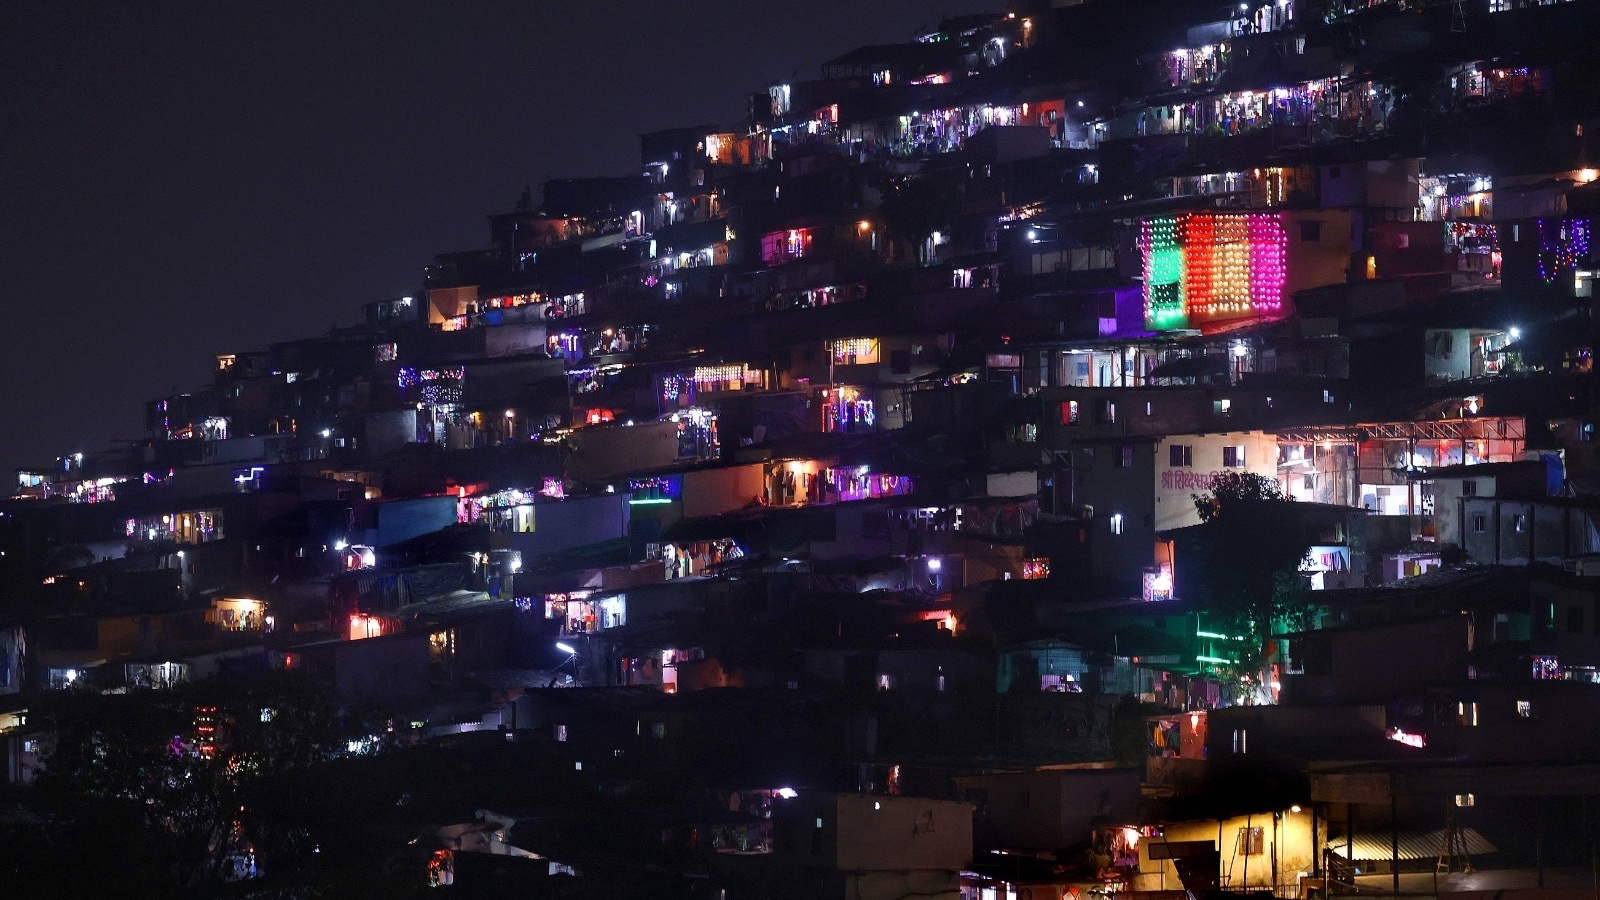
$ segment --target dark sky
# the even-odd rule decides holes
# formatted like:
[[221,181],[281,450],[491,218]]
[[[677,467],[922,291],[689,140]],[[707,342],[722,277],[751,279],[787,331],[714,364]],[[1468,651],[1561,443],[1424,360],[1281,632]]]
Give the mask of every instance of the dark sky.
[[821,61],[859,45],[906,40],[944,15],[1003,10],[1003,0],[693,0],[689,2],[498,0],[360,2],[102,0],[8,0],[0,5],[0,289],[6,324],[1,352],[0,466],[33,465],[142,432],[142,401],[205,385],[213,355],[316,334],[357,319],[362,303],[417,291],[423,266],[437,253],[486,245],[486,214],[509,209],[523,185],[555,177],[627,173],[637,167],[637,134],[660,128],[740,119],[746,94],[776,80],[817,77]]

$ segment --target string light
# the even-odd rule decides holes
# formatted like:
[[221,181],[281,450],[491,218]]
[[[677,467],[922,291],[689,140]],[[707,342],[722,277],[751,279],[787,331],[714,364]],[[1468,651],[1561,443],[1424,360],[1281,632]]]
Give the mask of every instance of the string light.
[[1201,212],[1144,220],[1140,239],[1144,265],[1146,321],[1151,330],[1168,330],[1188,326],[1194,320],[1214,320],[1281,313],[1287,278],[1287,237],[1280,213],[1220,213]]
[[460,367],[440,369],[417,369],[409,367],[402,367],[397,374],[397,384],[402,389],[411,387],[420,383],[444,381],[461,381],[464,377],[464,368]]
[[1142,221],[1140,241],[1143,260],[1145,315],[1147,324],[1152,330],[1165,330],[1184,327],[1186,314],[1183,291],[1184,256],[1177,239],[1177,219],[1173,217],[1161,217]]
[[1537,255],[1540,279],[1548,284],[1554,283],[1560,270],[1575,268],[1588,260],[1591,228],[1590,219],[1565,219],[1553,221],[1541,220],[1536,221],[1539,244]]

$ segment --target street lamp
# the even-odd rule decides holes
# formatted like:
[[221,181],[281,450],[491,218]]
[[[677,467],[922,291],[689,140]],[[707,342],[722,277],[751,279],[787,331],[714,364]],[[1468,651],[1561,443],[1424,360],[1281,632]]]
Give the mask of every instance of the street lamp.
[[[559,677],[560,669],[569,663],[575,663],[578,656],[578,650],[570,645],[563,642],[556,642],[555,647],[562,652],[567,654],[567,658],[560,662],[552,671],[552,677],[546,687],[554,687]],[[574,664],[573,683],[577,687],[577,666]]]

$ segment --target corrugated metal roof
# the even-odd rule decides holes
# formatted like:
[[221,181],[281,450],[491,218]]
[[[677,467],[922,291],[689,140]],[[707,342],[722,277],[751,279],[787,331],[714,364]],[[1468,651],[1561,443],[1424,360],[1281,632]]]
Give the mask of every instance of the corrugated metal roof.
[[[1436,859],[1445,847],[1445,831],[1441,829],[1430,831],[1400,831],[1398,837],[1400,860]],[[1355,834],[1351,848],[1355,861],[1391,860],[1394,856],[1390,832]],[[1463,827],[1460,831],[1466,853],[1473,856],[1497,852],[1497,848],[1474,829]],[[1341,857],[1346,856],[1346,844],[1344,838],[1336,838],[1329,842],[1328,849]]]

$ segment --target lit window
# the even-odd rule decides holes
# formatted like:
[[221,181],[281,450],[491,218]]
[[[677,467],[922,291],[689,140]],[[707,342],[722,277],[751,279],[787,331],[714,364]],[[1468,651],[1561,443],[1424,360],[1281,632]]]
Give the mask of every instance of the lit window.
[[1110,531],[1112,535],[1120,535],[1124,533],[1124,516],[1120,513],[1114,513],[1109,517]]
[[1070,400],[1063,403],[1061,409],[1061,423],[1064,425],[1077,425],[1080,421],[1080,410],[1078,401],[1074,400]]
[[1516,702],[1516,711],[1519,717],[1526,718],[1532,718],[1531,701],[1524,700],[1520,700]]
[[1455,805],[1458,807],[1470,807],[1475,806],[1475,796],[1469,792],[1465,794],[1459,794],[1455,795]]
[[1245,448],[1242,444],[1235,446],[1225,446],[1223,449],[1223,466],[1227,468],[1243,468],[1245,465]]
[[835,365],[853,365],[876,364],[880,361],[880,346],[878,340],[866,338],[837,340],[831,345]]

